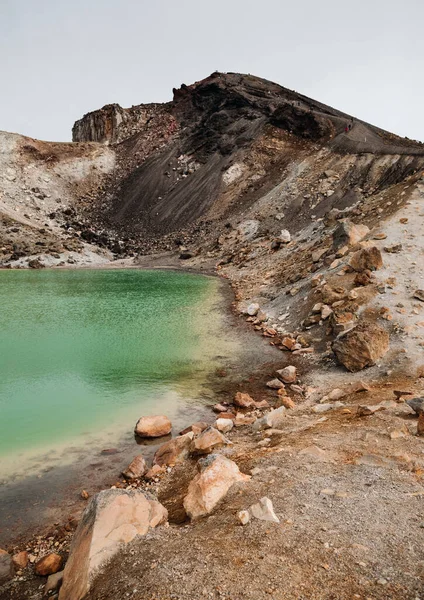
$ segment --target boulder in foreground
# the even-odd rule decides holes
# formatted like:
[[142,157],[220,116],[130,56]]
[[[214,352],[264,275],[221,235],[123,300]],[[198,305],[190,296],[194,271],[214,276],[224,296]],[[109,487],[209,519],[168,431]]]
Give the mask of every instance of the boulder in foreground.
[[135,427],[135,434],[140,437],[151,438],[161,437],[167,435],[171,432],[172,426],[171,421],[165,415],[157,415],[155,416],[144,416],[139,419]]
[[86,595],[95,576],[106,562],[119,551],[122,545],[128,543],[136,537],[145,535],[148,531],[167,520],[167,511],[159,502],[148,499],[141,491],[112,489],[101,492],[93,497],[84,513],[75,533],[70,552],[69,558],[64,571],[63,583],[59,595],[59,600],[80,600]]
[[387,351],[389,347],[389,336],[385,329],[374,323],[364,321],[344,335],[334,341],[332,348],[339,362],[352,372],[358,371],[375,364]]
[[239,470],[238,466],[231,460],[221,455],[213,454],[198,461],[199,474],[192,481],[189,486],[187,495],[184,500],[184,507],[187,514],[192,520],[209,514],[225,496],[233,484],[237,482],[244,482],[249,480],[250,476],[242,474]]

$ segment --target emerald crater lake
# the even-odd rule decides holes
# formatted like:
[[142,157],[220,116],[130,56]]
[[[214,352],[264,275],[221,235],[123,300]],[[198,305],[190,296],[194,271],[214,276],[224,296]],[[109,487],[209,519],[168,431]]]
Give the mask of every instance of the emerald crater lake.
[[[129,439],[138,418],[144,414],[167,414],[172,420],[180,412],[189,411],[205,400],[205,380],[234,348],[235,343],[226,341],[219,311],[214,309],[220,301],[219,282],[214,278],[170,271],[112,270],[80,270],[4,271],[0,273],[2,305],[0,320],[0,478],[37,472],[48,464],[75,460],[75,447],[112,447],[124,436]],[[138,451],[134,441],[134,455]]]

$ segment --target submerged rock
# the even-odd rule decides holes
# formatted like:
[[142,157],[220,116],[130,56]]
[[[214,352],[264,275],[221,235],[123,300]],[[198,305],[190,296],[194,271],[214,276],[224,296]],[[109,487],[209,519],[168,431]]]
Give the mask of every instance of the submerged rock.
[[136,479],[141,477],[145,474],[147,470],[147,466],[144,457],[141,455],[137,455],[133,460],[128,467],[122,474],[126,479],[131,480]]
[[159,415],[155,416],[145,416],[140,418],[136,424],[135,429],[135,434],[141,437],[150,438],[161,437],[167,435],[171,432],[172,426],[171,421],[165,415]]
[[184,507],[187,514],[192,520],[209,514],[225,496],[233,484],[237,482],[244,482],[249,480],[250,476],[242,474],[239,470],[238,466],[231,460],[221,455],[212,454],[209,457],[199,460],[198,464],[199,472],[189,485],[188,492],[184,500]]
[[73,538],[68,561],[64,570],[63,584],[59,596],[59,600],[81,600],[88,592],[94,578],[106,562],[117,553],[119,549],[137,536],[144,535],[152,528],[167,521],[167,510],[158,502],[147,498],[142,492],[133,490],[111,490],[101,492],[93,497],[84,513]]

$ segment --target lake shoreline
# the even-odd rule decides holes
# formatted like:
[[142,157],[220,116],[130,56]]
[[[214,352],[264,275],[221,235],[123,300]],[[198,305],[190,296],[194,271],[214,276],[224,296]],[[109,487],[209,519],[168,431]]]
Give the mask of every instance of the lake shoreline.
[[[117,446],[116,450],[109,454],[101,454],[103,449],[99,447],[86,457],[84,447],[73,449],[76,458],[71,465],[51,469],[42,476],[27,477],[8,486],[0,495],[2,499],[7,499],[9,504],[19,508],[18,512],[27,513],[27,518],[23,515],[0,537],[0,547],[13,547],[14,550],[28,546],[36,536],[47,536],[54,527],[66,527],[66,523],[79,518],[86,505],[86,501],[81,496],[81,491],[90,486],[90,495],[113,485],[137,452],[132,436],[130,432]],[[224,315],[225,329],[240,339],[244,351],[235,358],[234,364],[227,365],[230,377],[223,377],[214,373],[210,374],[204,384],[208,389],[208,399],[193,405],[187,414],[180,415],[174,424],[174,436],[180,430],[197,420],[215,420],[210,406],[233,392],[242,373],[246,375],[251,373],[252,353],[256,363],[262,363],[277,358],[278,353],[248,327],[244,320],[240,320],[233,309],[234,293],[230,284],[210,269],[197,269],[176,264],[164,265],[162,255],[159,260],[148,261],[148,257],[142,257],[142,264],[110,264],[111,269],[171,270],[200,275],[218,277],[219,281],[218,296],[220,301],[215,309]],[[142,452],[149,461],[162,439],[153,446],[146,446]],[[132,432],[133,423],[129,423],[127,431]],[[102,264],[94,269],[108,268]],[[41,511],[48,517],[40,519]],[[245,348],[249,348],[246,355]]]

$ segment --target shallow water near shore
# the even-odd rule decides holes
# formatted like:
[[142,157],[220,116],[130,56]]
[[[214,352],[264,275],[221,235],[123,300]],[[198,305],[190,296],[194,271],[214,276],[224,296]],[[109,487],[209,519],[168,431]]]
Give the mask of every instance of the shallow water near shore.
[[124,437],[130,437],[136,421],[142,414],[164,413],[173,418],[202,401],[202,386],[206,378],[219,364],[219,356],[224,358],[235,350],[236,343],[226,340],[218,313],[212,309],[219,299],[219,282],[213,278],[169,271],[129,270],[3,271],[0,275],[2,306],[0,318],[0,478],[3,482],[76,461],[82,448],[86,453],[90,447],[112,447]]

